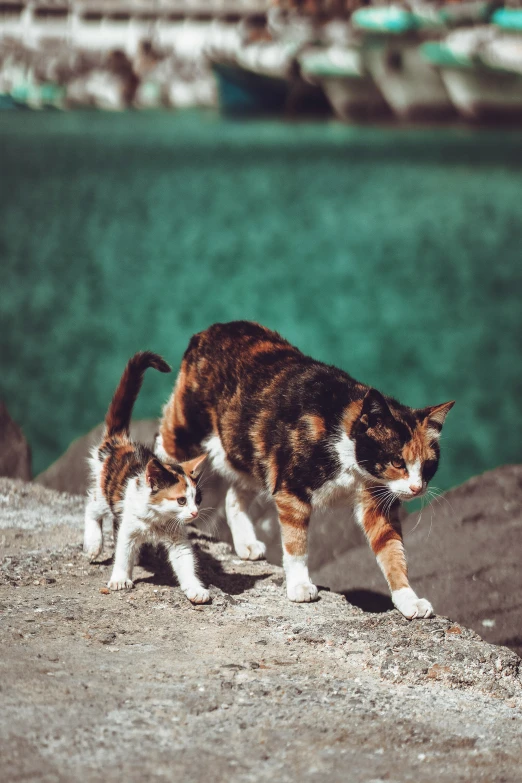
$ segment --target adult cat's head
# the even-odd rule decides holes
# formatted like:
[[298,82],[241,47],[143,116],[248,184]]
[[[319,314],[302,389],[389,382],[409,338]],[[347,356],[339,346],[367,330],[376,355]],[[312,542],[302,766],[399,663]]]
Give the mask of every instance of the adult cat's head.
[[401,500],[409,500],[422,495],[437,469],[440,455],[438,440],[446,415],[453,406],[455,401],[421,409],[412,409],[387,400],[376,389],[370,389],[365,396],[360,416],[353,424],[350,435],[355,444],[355,455],[359,468],[389,490]]

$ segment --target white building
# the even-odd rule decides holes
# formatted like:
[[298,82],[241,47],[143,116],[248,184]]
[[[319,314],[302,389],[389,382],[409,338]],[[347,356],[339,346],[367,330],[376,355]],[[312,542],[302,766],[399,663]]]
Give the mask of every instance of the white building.
[[238,21],[247,16],[265,14],[268,0],[85,0],[78,2],[63,0],[0,0],[0,41],[4,38],[16,39],[31,48],[48,47],[54,43],[65,42],[75,48],[100,50],[121,49],[131,56],[135,54],[141,40],[151,40],[158,46],[175,48],[181,56],[196,57],[201,53],[202,48],[210,43],[233,45],[237,38]]

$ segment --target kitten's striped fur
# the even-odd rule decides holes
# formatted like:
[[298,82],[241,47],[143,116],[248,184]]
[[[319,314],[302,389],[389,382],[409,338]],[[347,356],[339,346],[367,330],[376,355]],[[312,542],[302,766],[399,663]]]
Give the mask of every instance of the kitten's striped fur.
[[171,564],[187,597],[196,604],[209,601],[209,595],[197,576],[192,548],[184,536],[184,525],[197,517],[201,499],[196,480],[205,456],[199,456],[182,464],[174,462],[162,463],[149,448],[130,439],[129,428],[132,410],[141,386],[146,369],[151,367],[165,373],[172,370],[160,356],[149,352],[141,352],[131,358],[125,369],[106,416],[104,435],[100,446],[93,450],[90,461],[92,483],[86,508],[84,546],[87,556],[92,560],[99,556],[103,547],[103,518],[112,515],[116,540],[113,572],[108,587],[115,590],[133,587],[132,570],[140,545],[146,541],[161,543],[166,547]]

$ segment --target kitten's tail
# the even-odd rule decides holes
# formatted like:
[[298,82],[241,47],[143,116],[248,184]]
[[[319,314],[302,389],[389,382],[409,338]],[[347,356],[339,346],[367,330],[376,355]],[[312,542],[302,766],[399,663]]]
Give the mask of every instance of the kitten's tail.
[[110,405],[105,420],[106,428],[105,437],[121,433],[129,434],[129,427],[133,408],[138,395],[141,388],[145,371],[151,367],[163,373],[171,372],[171,367],[165,362],[161,356],[149,351],[144,351],[136,354],[130,359],[124,371]]

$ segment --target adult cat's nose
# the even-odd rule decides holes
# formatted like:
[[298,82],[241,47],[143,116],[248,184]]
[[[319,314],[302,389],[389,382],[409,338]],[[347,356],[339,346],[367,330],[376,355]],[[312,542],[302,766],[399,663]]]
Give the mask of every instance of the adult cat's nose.
[[419,494],[421,492],[422,488],[422,486],[420,485],[410,485],[409,488],[412,494],[415,495]]
[[192,518],[196,518],[198,515],[198,511],[196,510],[191,512],[191,516]]

